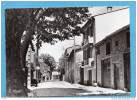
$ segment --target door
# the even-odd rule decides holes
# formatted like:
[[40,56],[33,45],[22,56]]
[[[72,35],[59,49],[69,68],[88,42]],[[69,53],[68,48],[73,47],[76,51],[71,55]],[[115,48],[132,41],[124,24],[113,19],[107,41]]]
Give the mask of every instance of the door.
[[115,89],[119,89],[119,69],[118,64],[114,64],[114,87]]
[[131,91],[131,81],[130,68],[130,53],[125,53],[124,56],[124,76],[125,84],[125,88],[126,88],[129,90],[127,91]]
[[84,68],[80,68],[80,83],[83,84],[84,84]]
[[110,59],[104,59],[106,60],[102,60],[101,63],[102,67],[101,65],[102,72],[101,70],[102,76],[102,86],[105,87],[111,87],[110,84],[111,84],[110,79]]
[[88,85],[92,85],[92,70],[88,70]]

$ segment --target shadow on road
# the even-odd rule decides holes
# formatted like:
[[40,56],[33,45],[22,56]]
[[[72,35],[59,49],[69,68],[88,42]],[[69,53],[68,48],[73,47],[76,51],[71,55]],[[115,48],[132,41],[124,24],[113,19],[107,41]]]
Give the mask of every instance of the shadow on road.
[[82,89],[70,88],[44,88],[42,89],[36,89],[32,91],[34,95],[34,97],[56,97],[71,96],[108,96],[108,95],[112,96],[115,95],[113,96],[124,95],[130,95],[130,93],[123,93],[109,94],[104,94],[102,93],[98,94],[94,94],[94,92],[88,91]]

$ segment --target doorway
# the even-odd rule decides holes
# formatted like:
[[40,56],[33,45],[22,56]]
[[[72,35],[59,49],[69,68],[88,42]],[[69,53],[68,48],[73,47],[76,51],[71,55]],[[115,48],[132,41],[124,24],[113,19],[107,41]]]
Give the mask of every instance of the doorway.
[[119,81],[119,68],[117,63],[114,63],[114,87],[115,89],[119,89],[119,84],[120,86]]
[[130,90],[131,92],[131,79],[130,66],[130,53],[124,53],[123,57],[124,55],[124,77],[125,83],[124,81],[125,85],[125,88],[127,88],[129,92]]
[[92,70],[88,70],[88,85],[92,85]]
[[83,84],[84,84],[84,68],[80,68],[80,83]]
[[110,68],[110,58],[106,59],[101,61],[101,68],[102,72],[101,70],[102,76],[102,86],[105,87],[111,87],[111,81]]

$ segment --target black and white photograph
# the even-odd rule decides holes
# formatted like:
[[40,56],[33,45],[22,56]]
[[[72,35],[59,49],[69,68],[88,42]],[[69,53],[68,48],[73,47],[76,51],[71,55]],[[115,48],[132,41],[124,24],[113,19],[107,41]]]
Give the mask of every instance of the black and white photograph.
[[5,9],[5,29],[6,63],[6,97],[52,97],[87,96],[123,96],[131,94],[131,86],[130,47],[130,6],[92,6],[90,7],[74,7],[32,8],[11,8]]

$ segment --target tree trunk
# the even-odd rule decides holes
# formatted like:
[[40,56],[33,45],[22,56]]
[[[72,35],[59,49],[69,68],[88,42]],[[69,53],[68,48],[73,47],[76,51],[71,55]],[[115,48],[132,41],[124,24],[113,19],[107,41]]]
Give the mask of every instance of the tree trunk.
[[21,35],[16,37],[11,34],[12,35],[8,34],[11,32],[6,32],[6,93],[7,97],[22,97],[27,96],[27,94],[24,86],[23,85],[23,76],[25,76],[21,74],[23,73],[21,66],[20,50],[20,43]]
[[[24,86],[24,82],[26,81],[26,76],[24,71],[22,70],[25,66],[25,62],[26,54],[28,47],[29,44],[25,43],[28,44],[24,47],[26,48],[23,54],[20,53],[22,48],[21,47],[21,38],[25,28],[26,28],[26,24],[30,23],[29,24],[30,28],[31,26],[30,21],[31,23],[30,16],[31,14],[29,13],[33,13],[25,9],[6,9],[5,12],[5,19],[6,39],[6,93],[7,97],[22,97],[27,96],[28,89]],[[26,14],[26,13],[30,15],[23,16]],[[32,26],[35,26],[35,24],[32,24]],[[22,59],[23,57],[24,61],[23,63]],[[26,70],[27,72],[27,69]]]

